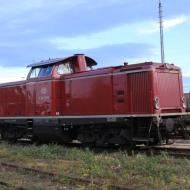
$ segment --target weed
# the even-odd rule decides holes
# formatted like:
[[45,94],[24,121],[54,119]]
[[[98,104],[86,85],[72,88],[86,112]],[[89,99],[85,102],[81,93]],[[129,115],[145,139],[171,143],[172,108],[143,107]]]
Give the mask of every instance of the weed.
[[[92,180],[92,182],[88,187],[88,189],[94,189],[93,180],[101,180],[104,185],[101,189],[107,189],[107,184],[111,183],[132,185],[141,189],[164,189],[168,190],[173,189],[190,189],[190,161],[185,159],[176,159],[166,154],[164,154],[157,156],[148,156],[141,154],[130,157],[125,152],[105,153],[101,153],[97,154],[88,149],[67,148],[59,145],[54,144],[37,146],[33,145],[27,146],[5,144],[0,144],[0,159],[8,161],[22,162],[31,166],[35,165],[41,168],[49,169],[61,173],[58,182],[61,184],[70,184],[70,179],[65,177],[66,175],[70,175],[78,177],[86,177]],[[81,186],[77,189],[84,189],[87,187]]]

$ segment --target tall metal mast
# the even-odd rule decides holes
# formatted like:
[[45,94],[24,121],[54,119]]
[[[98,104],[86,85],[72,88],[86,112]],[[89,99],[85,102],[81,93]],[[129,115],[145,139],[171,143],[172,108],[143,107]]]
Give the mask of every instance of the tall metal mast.
[[164,40],[163,25],[163,16],[162,5],[161,0],[159,0],[159,16],[160,30],[160,39],[161,53],[161,63],[164,64],[165,64],[165,59],[164,44]]

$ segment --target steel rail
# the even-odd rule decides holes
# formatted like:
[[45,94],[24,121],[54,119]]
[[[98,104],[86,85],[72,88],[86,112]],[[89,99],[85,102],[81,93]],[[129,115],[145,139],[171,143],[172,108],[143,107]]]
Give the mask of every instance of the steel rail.
[[29,190],[27,188],[21,187],[17,187],[10,184],[4,181],[0,181],[0,186],[3,186],[7,188],[11,188],[17,190]]
[[177,143],[177,144],[166,145],[156,146],[147,146],[137,147],[133,150],[131,151],[133,156],[134,155],[141,153],[148,155],[146,156],[160,155],[164,153],[165,153],[169,156],[172,156],[176,158],[183,158],[190,159],[190,144],[181,144]]
[[[1,166],[11,168],[17,170],[33,173],[40,175],[45,175],[51,177],[55,177],[53,178],[59,177],[59,174],[52,172],[50,172],[42,170],[31,168],[20,166],[18,165],[5,162],[0,162],[0,164]],[[92,184],[92,180],[87,178],[77,177],[72,176],[68,175],[63,175],[72,182],[77,183],[75,182],[86,184]],[[108,188],[114,190],[134,190],[134,188],[131,188],[124,185],[110,184],[108,184]],[[93,180],[93,185],[100,187],[105,184],[104,183],[104,182],[100,180],[96,179]],[[24,189],[17,189],[20,190],[26,190]]]

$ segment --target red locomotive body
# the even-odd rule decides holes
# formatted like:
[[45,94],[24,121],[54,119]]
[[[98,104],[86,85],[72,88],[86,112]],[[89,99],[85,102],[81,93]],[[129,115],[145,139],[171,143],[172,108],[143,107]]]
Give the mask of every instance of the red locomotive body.
[[92,59],[83,55],[76,55],[63,59],[55,59],[30,65],[31,69],[29,73],[26,81],[4,84],[0,85],[0,129],[1,135],[5,138],[14,138],[16,139],[29,134],[38,139],[43,140],[57,140],[66,141],[79,140],[83,142],[102,144],[109,143],[124,144],[129,142],[140,141],[146,142],[152,141],[157,142],[160,138],[164,139],[169,128],[171,129],[170,118],[177,118],[184,114],[184,104],[181,74],[180,68],[170,64],[165,65],[149,62],[138,64],[104,68],[92,70],[92,66],[96,66],[96,62]]

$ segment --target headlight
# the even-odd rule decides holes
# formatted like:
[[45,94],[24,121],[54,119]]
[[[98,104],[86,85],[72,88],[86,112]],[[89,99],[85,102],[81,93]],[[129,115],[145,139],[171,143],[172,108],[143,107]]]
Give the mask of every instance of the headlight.
[[186,104],[185,97],[182,97],[182,104],[184,109],[188,108],[187,107]]
[[154,103],[155,109],[159,110],[160,108],[160,102],[159,97],[155,97],[154,99]]

